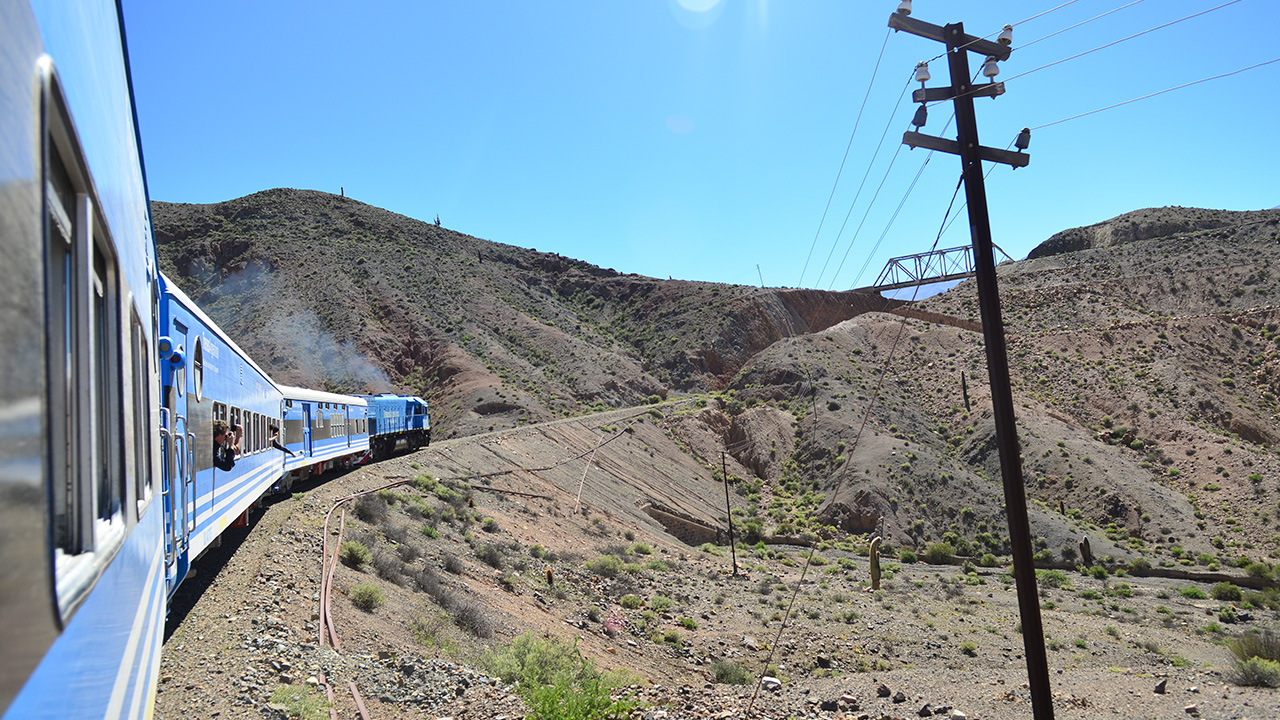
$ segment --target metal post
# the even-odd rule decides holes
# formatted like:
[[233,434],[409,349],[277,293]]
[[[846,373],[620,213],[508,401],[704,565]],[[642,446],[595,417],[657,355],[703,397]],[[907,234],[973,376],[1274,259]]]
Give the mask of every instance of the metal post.
[[1001,466],[1023,635],[1034,717],[1038,720],[1052,720],[1053,714],[1048,668],[1036,585],[1030,533],[1020,455],[995,267],[971,82],[963,23],[943,27],[954,98],[958,138],[970,224],[981,316],[986,347],[997,441]]

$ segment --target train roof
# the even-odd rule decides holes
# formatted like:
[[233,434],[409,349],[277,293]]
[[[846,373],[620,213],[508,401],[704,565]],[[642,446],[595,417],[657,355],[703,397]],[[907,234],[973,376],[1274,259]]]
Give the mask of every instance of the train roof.
[[171,280],[163,273],[159,273],[163,282],[164,292],[172,295],[180,301],[188,311],[198,318],[221,340],[233,349],[235,353],[239,356],[272,384],[276,384],[268,373],[258,366],[251,356],[242,349],[223,331],[219,325],[206,315],[200,307],[192,300]]
[[362,395],[361,397],[372,399],[395,399],[418,402],[425,404],[427,404],[427,401],[419,396],[400,395],[392,393],[381,393],[374,395]]
[[367,401],[360,396],[338,394],[298,387],[282,385],[277,383],[277,387],[283,394],[286,399],[336,403],[363,407],[367,407]]

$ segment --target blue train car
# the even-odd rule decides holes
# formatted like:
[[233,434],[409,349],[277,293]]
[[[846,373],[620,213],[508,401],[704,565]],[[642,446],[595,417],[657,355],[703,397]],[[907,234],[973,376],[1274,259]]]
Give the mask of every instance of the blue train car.
[[[165,499],[169,517],[166,529],[166,578],[170,596],[186,574],[191,562],[213,544],[224,531],[275,485],[285,471],[285,454],[270,447],[268,427],[281,425],[284,396],[273,380],[180,290],[163,276],[160,298],[161,416],[162,460]],[[214,467],[214,422],[219,419],[241,430],[240,454],[230,471]]]
[[286,491],[296,482],[323,473],[329,469],[350,467],[368,455],[370,443],[367,401],[363,397],[342,395],[296,387],[279,386],[283,396],[283,444],[293,455],[285,460],[286,475],[280,480],[279,490]]
[[370,449],[372,460],[380,460],[390,456],[402,440],[412,451],[430,443],[431,434],[428,403],[420,397],[379,394],[364,397],[368,403]]
[[158,673],[165,609],[165,542],[158,434],[159,361],[155,349],[159,281],[119,12],[114,2],[37,2],[0,0],[0,313],[0,597],[0,710],[6,718],[142,717],[150,713]]

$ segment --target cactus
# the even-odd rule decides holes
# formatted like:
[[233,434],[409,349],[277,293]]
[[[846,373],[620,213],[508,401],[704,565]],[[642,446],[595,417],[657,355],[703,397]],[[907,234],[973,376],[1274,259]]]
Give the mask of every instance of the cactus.
[[1082,562],[1085,567],[1091,567],[1093,564],[1093,557],[1088,536],[1083,536],[1079,543],[1080,554]]
[[872,539],[870,547],[870,569],[872,585],[872,590],[878,590],[880,586],[881,572],[879,561],[879,547],[882,539],[878,536]]
[[554,575],[553,570],[551,566],[547,566],[545,570],[545,574],[546,580],[548,587],[554,588]]

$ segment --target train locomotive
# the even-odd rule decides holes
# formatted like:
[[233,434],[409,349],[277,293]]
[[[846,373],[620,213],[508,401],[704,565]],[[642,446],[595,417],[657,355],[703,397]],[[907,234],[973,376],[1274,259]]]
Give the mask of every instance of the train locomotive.
[[[0,711],[4,718],[149,718],[155,698],[167,603],[198,557],[267,495],[324,472],[389,454],[401,440],[414,449],[430,441],[428,406],[420,397],[343,395],[278,384],[159,270],[129,75],[121,9],[111,1],[0,0],[0,258],[0,445],[0,672]],[[214,465],[213,426],[219,420],[241,429],[240,454],[228,471]]]

